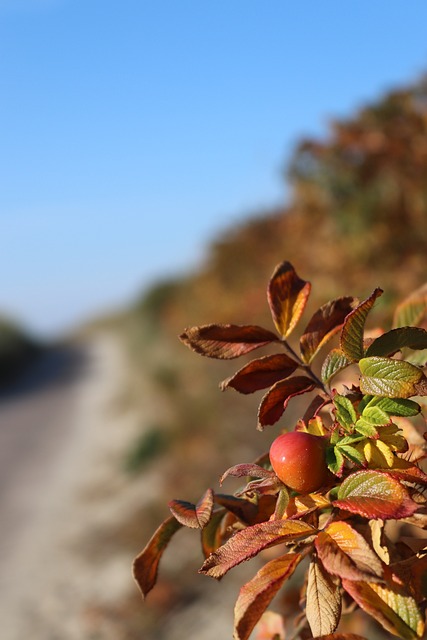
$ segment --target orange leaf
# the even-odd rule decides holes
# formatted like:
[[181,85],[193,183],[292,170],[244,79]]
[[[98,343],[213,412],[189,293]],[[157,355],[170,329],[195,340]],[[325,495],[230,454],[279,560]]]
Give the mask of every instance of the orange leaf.
[[304,310],[310,293],[311,287],[310,283],[301,279],[297,274],[292,265],[288,262],[283,262],[277,266],[269,283],[267,295],[274,323],[280,335],[285,338],[292,332],[299,320]]
[[378,584],[356,581],[352,581],[343,579],[342,585],[359,606],[375,619],[389,632],[406,640],[414,640],[422,637],[424,630],[424,621],[415,601],[411,596],[407,595],[403,589],[394,584],[385,586]]
[[240,563],[253,557],[267,547],[278,544],[302,539],[314,534],[317,530],[305,522],[288,520],[274,520],[253,525],[237,533],[221,547],[207,558],[200,571],[215,578],[220,578],[232,568]]
[[235,621],[234,626],[234,631],[236,640],[247,640],[264,611],[283,584],[293,573],[301,558],[301,554],[290,553],[273,560],[269,562],[260,569],[253,579],[241,588],[234,610]]
[[144,549],[135,559],[133,565],[133,575],[144,597],[145,597],[154,586],[156,582],[159,564],[161,557],[174,533],[183,526],[173,517],[170,517],[164,521],[156,531]]

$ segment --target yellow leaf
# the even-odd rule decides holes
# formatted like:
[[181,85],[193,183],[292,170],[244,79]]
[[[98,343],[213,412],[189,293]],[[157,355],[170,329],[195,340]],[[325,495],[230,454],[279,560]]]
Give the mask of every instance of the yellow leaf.
[[363,448],[363,453],[367,462],[369,467],[374,469],[383,468],[390,468],[393,466],[394,458],[393,452],[387,444],[380,440],[365,440]]

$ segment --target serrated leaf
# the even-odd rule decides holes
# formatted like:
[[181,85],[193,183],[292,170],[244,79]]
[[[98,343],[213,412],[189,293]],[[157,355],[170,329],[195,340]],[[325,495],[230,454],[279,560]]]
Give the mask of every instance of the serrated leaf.
[[389,414],[391,416],[398,416],[407,417],[416,416],[421,410],[420,405],[412,400],[399,398],[393,398],[374,396],[365,407],[377,407]]
[[354,425],[357,419],[357,415],[352,403],[349,398],[338,394],[333,397],[333,402],[335,409],[336,418],[340,425],[345,428],[349,428]]
[[321,372],[321,376],[322,380],[327,385],[333,377],[352,363],[347,358],[340,349],[332,349],[326,357],[322,366]]
[[355,581],[343,580],[342,583],[344,588],[356,602],[359,606],[376,620],[389,632],[406,640],[414,640],[423,636],[424,630],[424,623],[422,615],[417,606],[415,600],[396,585],[390,585],[384,586],[379,584]]
[[345,459],[341,452],[337,446],[333,447],[328,447],[326,450],[326,462],[329,469],[332,473],[338,477],[341,477],[344,469]]
[[383,292],[379,287],[369,297],[348,314],[344,322],[341,333],[340,346],[341,350],[350,362],[358,362],[364,355],[364,348],[363,343],[365,322],[369,312],[372,308],[376,300]]
[[339,488],[337,499],[332,505],[370,519],[397,519],[411,516],[419,507],[411,500],[407,491],[397,480],[386,473],[372,470],[364,470],[353,473],[345,479]]
[[324,496],[318,493],[309,493],[311,494],[294,495],[289,501],[286,511],[286,517],[289,518],[301,517],[303,514],[306,515],[318,509],[322,509],[330,506],[330,501]]
[[234,465],[225,471],[220,480],[221,486],[227,476],[244,477],[263,478],[267,479],[276,477],[274,472],[258,465],[253,463],[244,463],[242,464]]
[[392,476],[410,483],[418,484],[424,487],[427,487],[427,474],[422,471],[416,464],[399,457],[395,457],[392,468],[387,471]]
[[265,426],[275,424],[283,414],[289,401],[295,396],[312,391],[316,385],[311,379],[305,376],[295,376],[291,378],[277,382],[263,397],[258,410],[258,429],[262,431]]
[[366,351],[366,357],[377,356],[390,356],[406,347],[415,350],[427,349],[427,331],[423,328],[411,326],[400,327],[393,329],[381,335],[372,342]]
[[374,438],[378,437],[378,433],[376,428],[367,420],[362,417],[357,420],[355,427],[357,432],[369,438]]
[[336,633],[328,635],[317,636],[312,640],[367,640],[367,639],[359,635],[354,634],[350,633]]
[[173,500],[169,503],[169,507],[174,517],[185,527],[201,529],[208,523],[212,513],[213,503],[213,493],[211,489],[208,489],[200,500],[197,505],[181,500]]
[[186,329],[180,336],[180,340],[187,346],[196,352],[204,356],[219,359],[234,359],[273,342],[278,342],[278,337],[273,333],[261,327],[250,325],[214,324],[199,326]]
[[301,279],[297,274],[292,265],[288,262],[283,262],[277,266],[269,283],[267,295],[274,323],[280,335],[284,338],[288,337],[298,322],[304,310],[310,293],[311,287],[310,283]]
[[388,358],[375,356],[361,359],[359,365],[361,373],[360,382],[360,388],[363,393],[380,396],[386,396],[394,398],[407,398],[411,396],[417,395],[420,383],[423,377],[422,370],[407,362]]
[[329,302],[321,306],[318,311],[314,314],[307,326],[300,340],[300,345],[303,362],[309,364],[318,352],[340,329],[346,317],[355,307],[358,303],[358,299],[351,297],[342,297]]
[[327,573],[319,562],[314,556],[309,567],[306,594],[306,615],[313,637],[317,634],[330,634],[334,632],[338,625],[341,613],[341,595],[339,587],[333,580],[331,576]]
[[383,573],[383,568],[380,560],[363,536],[346,522],[338,521],[331,524],[316,537],[315,545],[320,558],[327,571],[333,575],[353,580],[375,580],[382,579]]
[[163,522],[155,532],[141,553],[135,559],[133,563],[133,576],[139,587],[144,599],[154,586],[157,580],[158,566],[162,556],[174,533],[183,526],[173,517],[170,517]]
[[391,420],[389,416],[381,407],[377,405],[373,405],[369,403],[363,410],[362,416],[366,421],[375,426],[383,426],[389,424]]
[[258,523],[238,532],[220,548],[208,557],[200,570],[200,572],[215,578],[220,578],[232,568],[242,562],[255,556],[266,547],[286,542],[299,540],[316,533],[316,529],[303,522],[291,520],[276,521]]
[[427,315],[427,283],[426,283],[402,301],[397,307],[394,316],[393,327],[415,326],[419,325]]
[[301,558],[301,554],[290,553],[273,560],[269,562],[260,569],[253,579],[241,588],[234,610],[234,637],[237,640],[247,640],[261,616],[281,587],[285,581],[291,577]]
[[298,364],[285,354],[275,354],[254,360],[243,367],[232,376],[221,382],[220,386],[221,390],[231,387],[243,394],[248,394],[271,386],[280,380],[285,379],[297,370]]
[[349,445],[342,445],[340,442],[339,447],[340,452],[349,460],[355,464],[360,466],[364,466],[366,461],[364,455],[356,447]]

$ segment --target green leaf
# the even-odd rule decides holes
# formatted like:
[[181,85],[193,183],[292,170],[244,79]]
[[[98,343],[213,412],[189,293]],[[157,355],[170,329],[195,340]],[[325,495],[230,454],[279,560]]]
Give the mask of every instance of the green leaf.
[[338,477],[341,477],[343,472],[345,462],[344,457],[341,452],[337,446],[333,447],[326,448],[326,462],[329,469],[332,473]]
[[263,566],[251,581],[244,585],[241,589],[234,610],[234,638],[237,640],[247,640],[258,621],[265,610],[286,580],[290,578],[294,572],[301,558],[301,554],[290,553],[272,560]]
[[393,329],[375,339],[370,345],[366,351],[366,356],[389,356],[406,347],[415,350],[427,349],[427,331],[423,328],[409,326],[405,327]]
[[239,531],[222,546],[208,557],[199,571],[215,578],[219,579],[235,566],[255,556],[265,548],[282,543],[300,540],[316,533],[318,531],[307,523],[295,520],[275,520],[256,524]]
[[341,616],[341,594],[339,586],[334,582],[332,577],[323,567],[315,555],[309,566],[306,594],[306,616],[313,636],[333,633],[337,627]]
[[356,362],[364,357],[364,348],[363,344],[364,332],[364,328],[367,316],[369,312],[372,308],[376,300],[383,292],[381,289],[377,288],[371,295],[346,317],[342,330],[341,335],[340,347],[345,356],[352,362]]
[[362,466],[366,463],[365,459],[363,455],[359,450],[354,447],[350,445],[341,445],[340,443],[339,448],[340,452],[349,460],[357,465]]
[[394,316],[393,325],[394,327],[415,326],[419,325],[427,315],[427,283],[426,283],[402,301],[397,307]]
[[389,424],[391,420],[388,414],[382,409],[377,405],[369,405],[362,411],[362,416],[364,420],[375,426],[383,426]]
[[351,297],[342,297],[329,302],[321,306],[311,319],[306,328],[300,340],[300,347],[303,361],[308,364],[310,363],[318,352],[340,329],[346,317],[355,307],[358,303],[358,299]]
[[335,410],[336,418],[340,425],[345,428],[349,428],[353,426],[357,419],[357,415],[352,403],[347,397],[338,394],[333,397],[333,402],[335,406]]
[[175,532],[180,529],[182,525],[173,517],[171,516],[161,524],[143,550],[135,559],[133,565],[133,575],[142,593],[144,598],[154,586],[157,580],[158,566],[161,558],[166,548]]
[[359,365],[361,373],[360,386],[362,393],[367,393],[372,395],[387,396],[394,398],[406,398],[419,394],[419,384],[422,380],[424,376],[422,370],[406,362],[384,357],[369,357],[360,360]]
[[357,420],[355,427],[358,433],[359,433],[366,437],[370,438],[374,438],[378,437],[378,432],[376,428],[368,421],[362,417]]
[[288,262],[283,262],[277,266],[269,283],[267,294],[268,300],[274,323],[280,335],[284,338],[288,337],[295,327],[299,320],[304,310],[310,293],[311,287],[310,283],[299,278],[293,266]]
[[328,384],[333,377],[352,363],[347,358],[340,349],[332,349],[326,357],[322,366],[321,373],[321,377],[324,384]]
[[418,507],[410,498],[406,488],[397,480],[386,473],[372,470],[363,470],[350,474],[343,482],[339,488],[337,499],[333,504],[335,506],[370,519],[400,519],[414,514]]
[[395,416],[410,417],[418,415],[420,413],[421,409],[420,405],[412,400],[399,398],[392,398],[375,396],[367,403],[366,407],[377,407],[388,414],[390,416]]

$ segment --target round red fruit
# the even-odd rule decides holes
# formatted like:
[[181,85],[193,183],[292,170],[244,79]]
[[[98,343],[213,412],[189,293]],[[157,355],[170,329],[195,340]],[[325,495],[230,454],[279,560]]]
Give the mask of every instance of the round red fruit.
[[294,431],[285,433],[277,437],[272,444],[270,450],[270,460],[273,470],[282,482],[292,489],[300,493],[309,493],[317,490],[327,482],[328,472],[325,456],[325,439],[303,432]]

